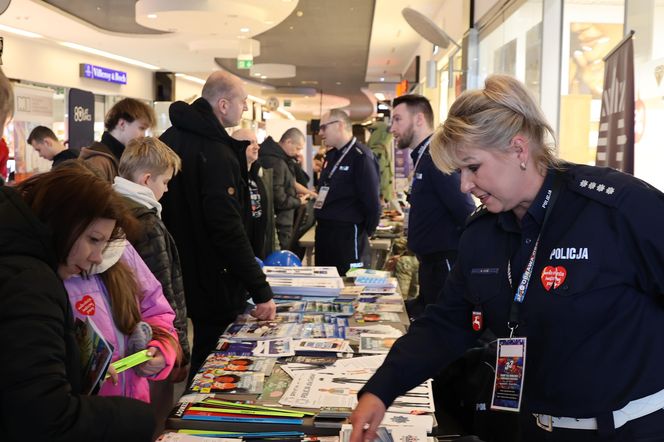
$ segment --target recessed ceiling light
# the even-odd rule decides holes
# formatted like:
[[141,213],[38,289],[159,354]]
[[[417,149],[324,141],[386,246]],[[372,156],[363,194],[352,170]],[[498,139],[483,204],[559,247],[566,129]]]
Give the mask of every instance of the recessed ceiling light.
[[146,63],[136,60],[97,49],[88,47],[74,43],[68,42],[59,42],[60,45],[73,49],[107,58],[141,67],[148,69],[155,70],[159,70],[159,67]]
[[295,28],[292,26],[290,26],[289,29],[292,30]]
[[304,15],[303,12],[304,11],[298,10],[296,13],[296,14],[298,17],[302,17]]
[[0,25],[0,30],[18,35],[31,38],[45,38],[40,34],[34,33],[32,32],[19,29],[4,25]]
[[382,82],[386,80],[385,79],[384,77],[380,77],[380,81]]
[[147,18],[151,19],[155,19],[157,18],[157,14],[149,14],[148,13]]
[[267,76],[265,75],[261,75],[261,77],[259,78],[263,79],[267,79]]
[[246,27],[242,27],[241,29],[240,27],[240,32],[246,33],[250,31],[250,28]]
[[338,81],[337,80],[336,85],[340,85],[343,83]]
[[194,82],[198,84],[204,85],[206,81],[202,79],[192,76],[180,73],[176,73],[175,76],[181,78]]
[[259,77],[263,74],[260,73],[254,73],[254,76]]

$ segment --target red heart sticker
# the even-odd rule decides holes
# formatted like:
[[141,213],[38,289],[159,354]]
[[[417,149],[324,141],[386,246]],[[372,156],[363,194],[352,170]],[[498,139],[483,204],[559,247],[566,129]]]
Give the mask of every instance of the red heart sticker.
[[77,302],[75,307],[80,313],[84,315],[91,316],[95,314],[96,309],[95,302],[91,296],[85,295],[81,300]]
[[553,286],[554,290],[562,285],[566,278],[567,270],[562,266],[546,266],[543,270],[541,276],[541,280],[544,287],[548,292]]

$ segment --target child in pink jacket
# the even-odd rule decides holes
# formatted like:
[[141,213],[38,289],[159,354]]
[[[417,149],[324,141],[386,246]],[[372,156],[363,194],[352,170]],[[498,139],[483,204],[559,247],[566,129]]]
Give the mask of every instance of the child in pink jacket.
[[104,382],[98,394],[102,396],[123,396],[150,402],[148,379],[159,380],[167,378],[179,354],[179,346],[173,322],[175,314],[163,294],[161,286],[132,246],[126,241],[111,242],[104,252],[104,262],[90,270],[89,274],[70,278],[64,282],[75,317],[84,321],[89,317],[97,327],[106,341],[114,347],[112,362],[146,348],[152,356],[150,360],[138,366],[118,374],[115,382],[115,375]]

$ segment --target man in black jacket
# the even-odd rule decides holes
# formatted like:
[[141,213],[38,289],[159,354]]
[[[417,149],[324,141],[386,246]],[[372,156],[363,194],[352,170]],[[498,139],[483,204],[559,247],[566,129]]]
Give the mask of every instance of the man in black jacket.
[[273,194],[276,217],[275,221],[279,243],[282,250],[288,250],[292,239],[294,214],[296,209],[300,207],[307,197],[306,195],[299,196],[296,189],[295,166],[294,157],[302,150],[305,144],[304,134],[298,129],[293,127],[284,132],[278,143],[271,137],[265,139],[259,152],[259,161],[264,168],[273,170]]
[[64,144],[60,142],[55,134],[50,128],[43,126],[36,126],[31,132],[28,137],[27,142],[36,150],[40,157],[52,161],[52,168],[67,160],[75,159],[79,156],[76,151],[66,148]]
[[180,101],[173,103],[169,110],[172,126],[160,138],[182,158],[182,172],[172,179],[169,191],[162,200],[164,222],[174,238],[180,254],[188,312],[194,325],[194,341],[191,364],[193,374],[207,355],[215,346],[219,336],[238,314],[244,311],[248,291],[256,306],[251,314],[260,319],[274,319],[276,307],[272,299],[272,292],[255,258],[243,224],[250,214],[249,197],[247,189],[247,167],[244,143],[230,137],[224,128],[238,125],[246,108],[246,93],[239,78],[218,70],[210,75],[202,90],[202,96],[190,105]]

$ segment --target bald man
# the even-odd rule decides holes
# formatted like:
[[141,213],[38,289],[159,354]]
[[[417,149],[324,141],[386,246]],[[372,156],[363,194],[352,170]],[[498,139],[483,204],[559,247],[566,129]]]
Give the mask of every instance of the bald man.
[[225,129],[239,125],[246,106],[247,94],[240,79],[220,70],[210,75],[202,89],[201,97],[190,104],[180,101],[173,103],[169,110],[172,126],[160,138],[182,158],[182,171],[169,183],[169,191],[161,201],[163,207],[162,218],[174,238],[180,253],[188,312],[194,325],[194,344],[192,354],[192,375],[206,357],[215,347],[218,338],[229,324],[246,309],[247,292],[256,304],[251,314],[262,320],[274,319],[276,307],[272,299],[272,292],[256,260],[244,223],[251,214],[246,151],[246,143],[232,138]]

